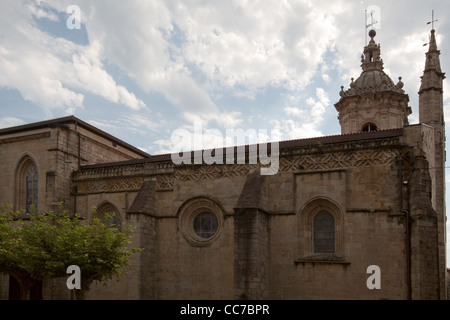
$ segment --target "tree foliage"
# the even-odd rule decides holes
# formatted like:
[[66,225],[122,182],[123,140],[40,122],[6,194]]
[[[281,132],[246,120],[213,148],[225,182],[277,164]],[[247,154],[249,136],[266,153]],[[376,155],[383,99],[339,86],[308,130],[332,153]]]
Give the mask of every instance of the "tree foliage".
[[76,265],[81,269],[81,290],[76,290],[77,298],[83,298],[93,281],[103,282],[114,277],[121,278],[122,270],[128,266],[130,255],[142,250],[129,248],[132,227],[116,226],[112,224],[114,214],[108,214],[101,218],[95,216],[88,220],[76,214],[71,215],[66,211],[58,210],[58,212],[49,211],[43,214],[28,214],[12,211],[0,214],[0,273],[9,274],[18,280],[23,294],[22,298],[26,298],[30,289],[36,282],[51,278],[67,277],[67,266]]

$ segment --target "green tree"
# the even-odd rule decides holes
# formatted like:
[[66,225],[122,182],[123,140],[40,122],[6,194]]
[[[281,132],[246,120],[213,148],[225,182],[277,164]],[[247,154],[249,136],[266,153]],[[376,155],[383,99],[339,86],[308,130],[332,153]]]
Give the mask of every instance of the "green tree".
[[112,224],[113,214],[106,215],[101,219],[97,217],[87,220],[75,214],[70,216],[67,211],[60,211],[56,212],[50,211],[43,214],[27,214],[25,219],[23,213],[12,211],[0,214],[0,273],[5,273],[14,277],[20,285],[22,299],[28,299],[31,287],[38,282],[48,278],[68,277],[67,266],[76,265],[81,269],[81,289],[75,289],[76,299],[83,299],[91,284],[95,281],[103,282],[114,277],[121,278],[122,270],[128,266],[130,255],[141,251],[141,249],[130,248],[132,227],[116,226]]

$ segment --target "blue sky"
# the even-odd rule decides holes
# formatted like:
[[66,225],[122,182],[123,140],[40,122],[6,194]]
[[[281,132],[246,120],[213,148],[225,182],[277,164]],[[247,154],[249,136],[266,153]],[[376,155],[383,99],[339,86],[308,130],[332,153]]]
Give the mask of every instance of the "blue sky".
[[[418,123],[418,91],[425,60],[426,44],[430,30],[431,10],[435,11],[435,27],[443,72],[450,71],[450,45],[448,41],[450,2],[433,0],[429,1],[406,0],[392,1],[293,0],[235,1],[116,1],[106,0],[34,1],[2,0],[0,14],[0,128],[74,115],[151,154],[172,152],[171,134],[178,128],[193,130],[194,121],[202,121],[203,129],[217,129],[225,135],[226,129],[278,129],[281,140],[339,134],[340,129],[334,104],[338,101],[341,84],[347,88],[352,77],[356,78],[361,74],[360,59],[365,43],[365,11],[372,4],[380,9],[376,40],[380,45],[386,73],[395,81],[402,75],[413,112],[409,119],[410,123]],[[66,23],[72,12],[66,13],[71,4],[80,8],[80,29],[69,29]],[[450,99],[445,95],[446,120],[450,117]],[[449,92],[449,83],[445,81],[444,92]],[[212,137],[204,136],[205,145]]]

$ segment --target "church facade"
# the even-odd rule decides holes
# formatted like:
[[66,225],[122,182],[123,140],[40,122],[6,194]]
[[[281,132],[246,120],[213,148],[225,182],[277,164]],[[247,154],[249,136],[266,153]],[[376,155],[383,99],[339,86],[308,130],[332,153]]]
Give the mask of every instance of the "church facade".
[[[445,128],[443,117],[443,79],[434,30],[432,30],[419,93],[420,123],[411,125],[407,120],[411,111],[401,78],[395,84],[385,72],[373,29],[361,60],[362,73],[346,90],[342,87],[339,100],[335,105],[342,130],[340,135],[279,142],[279,171],[272,175],[261,175],[261,164],[244,163],[208,164],[174,164],[170,155],[149,155],[73,116],[0,130],[0,203],[12,203],[16,209],[26,210],[32,204],[42,211],[55,209],[61,201],[68,210],[90,218],[94,206],[98,214],[116,211],[121,222],[135,226],[131,245],[145,250],[133,256],[129,267],[118,281],[95,285],[87,294],[87,299],[446,299]],[[65,285],[65,279],[44,280],[35,295],[44,299],[72,299],[74,294]],[[0,275],[0,299],[10,299],[14,292],[14,279],[7,275]]]

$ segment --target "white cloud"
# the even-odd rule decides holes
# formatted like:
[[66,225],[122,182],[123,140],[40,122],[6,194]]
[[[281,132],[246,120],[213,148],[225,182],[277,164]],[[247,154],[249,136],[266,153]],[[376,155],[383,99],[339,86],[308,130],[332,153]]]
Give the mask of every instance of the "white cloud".
[[[83,106],[85,92],[96,94],[114,103],[123,104],[134,110],[144,109],[145,103],[126,87],[117,84],[114,76],[105,70],[104,61],[115,65],[147,92],[159,92],[183,113],[209,113],[217,119],[226,112],[212,99],[225,89],[239,97],[254,98],[268,87],[283,87],[293,92],[300,91],[318,74],[326,83],[332,82],[330,72],[337,70],[345,84],[361,73],[358,60],[364,46],[362,27],[364,10],[368,6],[363,3],[343,1],[312,2],[307,0],[250,2],[235,1],[198,3],[194,1],[174,2],[149,2],[129,1],[112,4],[104,0],[94,2],[85,0],[78,2],[90,41],[89,46],[83,47],[61,38],[57,39],[39,30],[32,22],[33,17],[59,21],[55,12],[64,12],[71,1],[50,0],[49,2],[9,1],[0,14],[3,40],[0,50],[0,63],[5,73],[0,79],[0,85],[17,88],[25,98],[35,102],[48,112],[55,108],[66,108],[69,113]],[[398,3],[382,6],[383,29],[377,33],[387,41],[382,41],[382,55],[386,63],[386,71],[395,65],[394,82],[401,73],[406,87],[411,93],[419,75],[411,72],[411,62],[416,67],[424,62],[420,43],[427,33],[409,27],[407,36],[403,38],[394,26],[392,15],[402,6],[403,0]],[[324,54],[333,51],[333,61],[324,61]],[[418,4],[417,12],[422,12],[426,5]],[[54,90],[44,89],[43,85],[52,85]],[[396,31],[394,40],[392,29]]]
[[56,38],[38,29],[33,21],[33,16],[40,18],[44,17],[54,21],[58,20],[56,15],[37,4],[33,5],[28,2],[9,1],[0,14],[0,25],[2,41],[0,45],[0,86],[18,89],[24,98],[39,105],[49,117],[53,110],[61,109],[70,114],[83,107],[84,97],[83,91],[93,93],[113,102],[123,104],[133,109],[143,108],[144,104],[125,88],[117,85],[112,77],[104,70],[101,59],[102,47],[97,41],[88,46],[84,47],[62,38]]
[[[174,147],[170,139],[159,139],[155,141],[154,141],[152,146],[148,148],[146,148],[146,152],[150,153],[151,154],[168,154],[173,152],[174,151]],[[188,147],[189,146],[185,147],[188,148]]]
[[303,118],[306,114],[305,110],[303,110],[297,107],[288,107],[284,108],[284,112],[285,111],[287,115],[291,115],[299,118]]
[[125,105],[134,110],[138,110],[145,107],[144,102],[136,98],[134,94],[129,92],[125,87],[117,85],[113,77],[104,70],[100,57],[102,54],[101,44],[95,41],[85,48],[79,47],[72,57],[72,63],[68,63],[67,67],[72,69],[70,73],[66,75],[64,82],[70,86],[82,89],[103,97],[107,100]]
[[324,90],[323,88],[316,88],[316,95],[317,99],[316,100],[312,98],[311,97],[307,99],[306,103],[312,107],[311,109],[312,123],[315,124],[320,123],[323,119],[322,117],[325,112],[325,107],[329,105],[330,103],[330,99],[329,101],[328,95]]
[[140,126],[143,127],[147,128],[147,130],[154,130],[159,128],[164,125],[164,122],[161,122],[158,118],[158,121],[153,120],[143,115],[135,114],[131,114],[133,115],[129,115],[125,116],[124,120],[130,125]]
[[293,119],[289,119],[279,122],[278,120],[275,124],[287,139],[306,138],[318,136],[322,136],[323,135],[320,129],[326,109],[330,104],[329,96],[323,88],[316,88],[315,97],[308,97],[304,103],[299,96],[291,95],[287,100],[293,105],[284,108],[286,115],[296,117],[295,122]]
[[[307,85],[321,85],[314,82],[321,80],[326,84],[334,84],[336,72],[344,85],[348,85],[351,77],[357,78],[361,72],[359,59],[364,45],[364,2],[332,1],[312,2],[307,0],[285,1],[231,1],[217,2],[177,1],[151,2],[129,1],[112,4],[105,0],[92,1],[82,0],[78,2],[90,45],[81,46],[62,38],[56,38],[38,29],[32,18],[58,21],[57,12],[65,12],[71,1],[9,1],[0,14],[0,27],[2,39],[0,43],[0,86],[18,89],[24,98],[34,102],[49,114],[54,110],[65,110],[69,114],[84,107],[86,93],[100,96],[113,103],[125,105],[133,111],[146,110],[145,99],[117,82],[116,75],[107,71],[106,65],[112,65],[121,71],[147,94],[158,93],[167,101],[179,109],[178,120],[189,123],[195,118],[203,120],[206,127],[234,128],[247,124],[253,115],[246,108],[230,110],[218,104],[221,96],[231,93],[237,98],[256,99],[265,94],[268,88],[281,88],[289,98],[280,108],[280,119],[286,136],[297,138],[321,133],[331,93],[319,88],[313,94],[304,92]],[[401,75],[412,104],[416,103],[415,98],[424,61],[422,42],[428,36],[424,28],[400,15],[406,1],[381,5],[382,28],[375,39],[381,44],[385,70],[395,80]],[[416,18],[429,6],[422,2],[413,6],[410,14]],[[130,130],[142,134],[154,125],[145,126],[136,121]],[[396,26],[401,23],[408,26],[405,31]],[[437,41],[444,42],[441,34]],[[158,109],[163,115],[167,117],[164,110]]]
[[117,128],[117,124],[109,122],[110,121],[101,121],[91,120],[87,120],[88,123],[105,131],[107,131],[111,129],[115,129]]
[[154,118],[150,118],[143,114],[129,114],[113,120],[88,120],[87,122],[95,126],[111,133],[124,135],[125,132],[130,133],[134,135],[144,136],[144,137],[149,135],[149,132],[156,132],[162,128],[167,125],[166,120],[162,119],[158,116]]
[[[238,4],[226,2],[213,6],[199,6],[192,8],[189,3],[178,7],[177,22],[186,33],[187,42],[184,46],[187,60],[199,66],[206,76],[227,87],[244,86],[250,98],[260,88],[268,85],[285,86],[296,91],[309,83],[324,52],[332,45],[335,26],[334,16],[325,12],[339,12],[339,3],[324,11],[311,6],[308,1],[285,2],[281,1]],[[305,15],[305,10],[311,14]]]
[[[202,114],[205,121],[217,120],[226,126],[234,126],[243,121],[237,114],[230,116],[216,104],[213,98],[225,89],[239,97],[254,98],[268,86],[285,88],[295,91],[302,90],[311,80],[321,62],[324,53],[334,47],[338,20],[348,6],[342,0],[324,5],[313,5],[308,1],[301,0],[289,2],[280,1],[250,2],[229,2],[203,3],[188,1],[180,3],[166,2],[146,2],[128,1],[111,6],[105,1],[89,2],[84,0],[79,3],[91,44],[83,50],[79,47],[73,58],[73,72],[78,76],[68,84],[103,96],[116,103],[124,103],[134,109],[139,109],[144,103],[122,87],[116,86],[113,79],[102,67],[102,60],[115,64],[147,92],[159,92],[172,104],[179,108],[182,114]],[[69,2],[50,1],[51,6],[57,10],[64,11]],[[95,79],[104,85],[92,85]]]
[[43,19],[43,18],[47,19],[51,21],[59,21],[58,17],[54,12],[46,10],[43,8],[41,8],[37,5],[31,4],[33,3],[29,3],[24,5],[32,14],[34,16],[39,19]]
[[25,124],[25,123],[26,122],[21,119],[14,117],[0,117],[0,128],[6,128],[20,125]]

